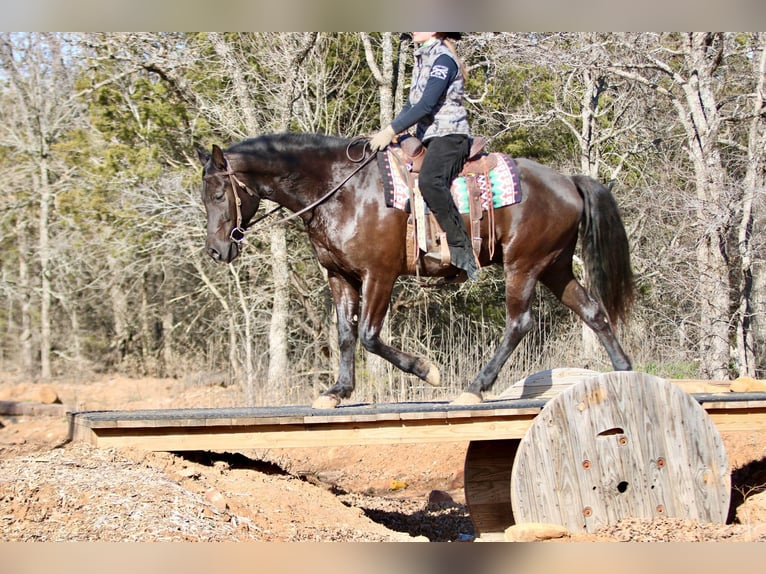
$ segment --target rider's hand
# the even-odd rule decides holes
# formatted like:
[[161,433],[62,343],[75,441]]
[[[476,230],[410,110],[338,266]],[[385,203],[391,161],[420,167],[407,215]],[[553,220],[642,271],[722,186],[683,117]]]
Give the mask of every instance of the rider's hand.
[[392,141],[395,135],[394,128],[390,125],[387,126],[370,139],[370,147],[372,152],[376,152],[385,149]]

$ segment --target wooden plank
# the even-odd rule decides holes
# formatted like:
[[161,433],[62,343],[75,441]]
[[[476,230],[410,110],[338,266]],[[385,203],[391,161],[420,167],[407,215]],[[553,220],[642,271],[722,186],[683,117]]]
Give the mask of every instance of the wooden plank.
[[766,433],[766,409],[763,405],[738,408],[733,405],[727,405],[722,408],[706,408],[708,414],[718,430],[721,432],[730,431],[756,431]]
[[713,380],[685,379],[668,379],[669,382],[677,386],[686,392],[691,394],[706,393],[717,393],[722,394],[730,392],[731,381]]
[[379,421],[313,425],[275,425],[207,427],[203,426],[187,427],[170,426],[166,427],[149,426],[142,428],[134,427],[92,428],[74,421],[70,433],[73,439],[88,442],[99,447],[132,447],[157,451],[209,450],[215,451],[260,448],[279,448],[407,443],[455,442],[477,440],[491,436],[503,437],[514,436],[519,437],[525,434],[535,415],[530,414],[513,419],[500,420],[490,419],[466,419],[464,423],[423,421],[418,420],[393,422],[385,425]]
[[117,425],[125,427],[141,427],[198,426],[203,419],[205,426],[221,426],[225,425],[250,426],[277,424],[304,424],[315,425],[330,423],[349,423],[379,421],[392,421],[412,419],[437,420],[479,417],[499,417],[539,412],[545,401],[522,401],[488,402],[478,406],[466,407],[462,406],[454,407],[445,403],[414,404],[410,403],[387,404],[377,407],[353,407],[322,411],[314,411],[309,407],[268,407],[213,409],[177,409],[118,411],[100,411],[72,413],[93,428],[110,428]]

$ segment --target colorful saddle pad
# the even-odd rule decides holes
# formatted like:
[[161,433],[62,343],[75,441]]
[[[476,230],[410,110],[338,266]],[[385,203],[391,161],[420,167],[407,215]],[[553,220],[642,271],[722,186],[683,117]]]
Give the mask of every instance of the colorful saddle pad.
[[[469,213],[469,188],[478,187],[481,191],[481,204],[484,211],[488,210],[490,200],[494,209],[518,203],[521,199],[521,187],[517,165],[514,160],[505,154],[494,152],[490,156],[495,156],[495,167],[485,174],[470,174],[458,177],[452,182],[451,191],[454,200],[460,212],[464,214]],[[410,194],[407,176],[412,174],[403,174],[400,167],[392,163],[398,161],[390,156],[391,151],[378,154],[379,167],[383,176],[386,206],[407,211]]]

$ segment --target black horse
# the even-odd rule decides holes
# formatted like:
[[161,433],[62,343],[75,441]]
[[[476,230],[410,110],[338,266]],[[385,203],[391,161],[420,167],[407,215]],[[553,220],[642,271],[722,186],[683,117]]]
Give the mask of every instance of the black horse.
[[[368,351],[379,355],[401,369],[437,386],[440,372],[430,361],[387,345],[379,336],[397,276],[415,274],[415,267],[408,261],[405,250],[407,213],[386,206],[380,167],[364,157],[366,142],[319,135],[279,134],[245,140],[224,151],[214,144],[212,153],[198,152],[203,166],[203,199],[207,214],[206,252],[216,261],[230,263],[238,256],[245,229],[253,219],[263,198],[274,202],[301,218],[319,261],[326,269],[337,314],[340,360],[339,379],[313,402],[314,408],[333,408],[351,395],[355,385],[355,348],[358,337]],[[582,175],[567,176],[528,159],[517,159],[523,201],[495,210],[491,235],[487,216],[481,222],[482,246],[479,258],[481,265],[502,264],[504,269],[507,316],[506,330],[497,351],[454,403],[477,403],[493,384],[499,372],[521,339],[533,326],[531,308],[536,284],[539,280],[595,332],[608,353],[615,370],[631,370],[631,363],[612,331],[612,321],[626,318],[635,292],[626,233],[611,191],[593,179]],[[583,256],[592,288],[589,292],[575,278],[571,264],[579,232],[583,240]],[[427,263],[420,275],[442,277],[457,270]],[[495,241],[490,251],[488,237]]]

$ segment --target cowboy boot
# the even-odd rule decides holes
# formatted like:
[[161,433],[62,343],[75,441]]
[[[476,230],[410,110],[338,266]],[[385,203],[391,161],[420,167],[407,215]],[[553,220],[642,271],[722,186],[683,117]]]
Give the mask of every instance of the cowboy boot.
[[[471,280],[478,280],[479,263],[473,250],[472,243],[462,219],[453,203],[453,208],[450,213],[442,213],[442,216],[433,212],[446,236],[450,255],[450,264],[466,272]],[[426,253],[426,257],[442,261],[442,257],[440,251]]]

